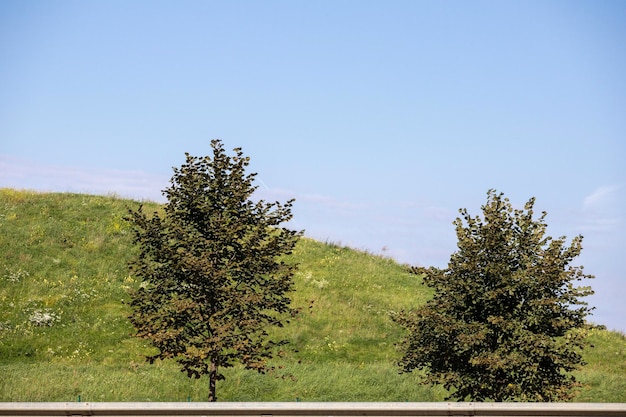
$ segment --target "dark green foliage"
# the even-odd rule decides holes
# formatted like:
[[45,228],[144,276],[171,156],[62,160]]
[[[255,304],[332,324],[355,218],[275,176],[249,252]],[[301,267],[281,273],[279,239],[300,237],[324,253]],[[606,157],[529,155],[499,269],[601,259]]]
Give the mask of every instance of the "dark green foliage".
[[589,287],[575,287],[572,282],[593,276],[583,274],[583,268],[570,265],[581,252],[582,235],[575,237],[567,248],[564,237],[553,239],[546,236],[545,212],[537,219],[533,219],[534,198],[529,200],[523,210],[514,210],[506,197],[490,189],[487,204],[482,207],[483,218],[470,216],[465,209],[461,210],[462,217],[455,220],[458,249],[451,257],[447,269],[431,268],[425,271],[424,282],[435,290],[434,298],[417,310],[397,314],[392,318],[409,331],[402,345],[404,356],[399,364],[405,373],[419,368],[426,371],[425,384],[442,384],[451,391],[451,400],[542,401],[566,400],[574,395],[573,389],[577,384],[570,372],[584,364],[581,355],[587,328],[585,318],[591,309],[578,298],[593,294]]
[[149,219],[141,209],[131,212],[130,220],[134,224],[140,253],[131,264],[132,271],[143,283],[132,295],[132,323],[137,330],[137,335],[150,341],[157,350],[148,360],[175,358],[190,378],[209,374],[209,401],[215,401],[215,382],[223,377],[219,369],[230,367],[239,362],[247,368],[263,373],[271,369],[266,362],[284,342],[268,340],[267,326],[282,326],[284,317],[297,314],[288,295],[293,289],[294,265],[279,261],[282,256],[291,253],[301,234],[278,226],[291,218],[292,200],[284,204],[250,200],[256,187],[252,185],[255,174],[245,174],[250,159],[237,148],[232,158],[226,155],[220,141],[212,141],[213,157],[193,157],[187,154],[187,162],[174,172],[170,187],[163,192],[167,199],[162,216],[155,212]]

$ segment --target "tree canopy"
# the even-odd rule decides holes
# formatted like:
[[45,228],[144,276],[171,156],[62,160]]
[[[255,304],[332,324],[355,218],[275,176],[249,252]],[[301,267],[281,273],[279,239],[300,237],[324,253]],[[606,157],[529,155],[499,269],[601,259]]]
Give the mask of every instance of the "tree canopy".
[[298,312],[290,306],[289,294],[293,289],[293,276],[296,266],[284,262],[283,256],[291,252],[302,233],[280,226],[292,218],[291,210],[293,201],[268,203],[262,200],[253,201],[252,196],[257,188],[253,183],[256,174],[245,174],[250,158],[244,157],[240,148],[234,149],[235,155],[231,157],[226,154],[221,141],[213,140],[213,156],[197,157],[186,154],[186,163],[175,169],[170,186],[163,193],[168,198],[162,213],[155,212],[149,217],[140,207],[137,211],[130,210],[128,219],[134,225],[135,243],[139,248],[139,255],[130,263],[131,270],[141,281],[141,285],[132,295],[130,319],[140,337],[148,340],[158,352],[147,359],[151,362],[160,359],[175,359],[189,377],[209,376],[209,401],[216,401],[216,381],[224,377],[219,370],[240,363],[249,369],[264,373],[271,369],[267,361],[276,355],[276,347],[286,342],[269,340],[267,329],[271,326],[282,326],[287,318]]
[[571,372],[584,364],[581,353],[585,345],[586,317],[592,309],[579,298],[593,294],[589,286],[575,286],[573,282],[594,277],[583,273],[583,266],[572,266],[572,262],[582,251],[582,236],[576,236],[567,247],[565,237],[554,239],[546,235],[545,212],[534,219],[534,198],[529,199],[523,210],[514,208],[502,194],[490,189],[487,203],[482,207],[483,217],[469,215],[466,209],[460,209],[462,217],[454,220],[459,249],[451,256],[446,269],[429,268],[425,270],[424,282],[434,289],[434,298],[415,310],[396,313],[392,318],[409,332],[401,345],[403,356],[399,364],[404,373],[418,369],[425,370],[425,384],[441,384],[451,392],[450,399],[462,401],[544,401],[565,400],[572,397],[577,383]]

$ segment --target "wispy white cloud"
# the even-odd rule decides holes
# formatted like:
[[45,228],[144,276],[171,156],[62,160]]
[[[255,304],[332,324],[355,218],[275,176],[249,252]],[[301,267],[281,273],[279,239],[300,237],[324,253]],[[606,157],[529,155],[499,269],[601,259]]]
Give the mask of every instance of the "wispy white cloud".
[[620,226],[623,222],[623,206],[623,201],[619,200],[621,187],[617,185],[604,185],[597,188],[583,199],[580,215],[581,230],[597,232],[603,232],[613,234],[616,227]]
[[592,209],[601,208],[607,205],[607,204],[611,204],[614,196],[618,191],[621,187],[614,185],[605,185],[597,188],[590,194],[585,197],[583,201],[583,209],[587,210]]
[[27,160],[0,154],[0,187],[4,187],[40,191],[73,192],[99,194],[114,194],[119,196],[143,200],[163,201],[161,190],[168,186],[168,178],[158,175],[141,171],[109,170],[83,168],[41,164]]
[[255,196],[266,201],[274,201],[272,200],[284,201],[292,198],[296,200],[296,205],[312,207],[319,211],[325,211],[343,213],[347,214],[365,209],[369,205],[362,203],[357,203],[344,199],[340,199],[329,195],[312,193],[301,193],[296,191],[279,188],[269,188],[264,186],[257,189]]

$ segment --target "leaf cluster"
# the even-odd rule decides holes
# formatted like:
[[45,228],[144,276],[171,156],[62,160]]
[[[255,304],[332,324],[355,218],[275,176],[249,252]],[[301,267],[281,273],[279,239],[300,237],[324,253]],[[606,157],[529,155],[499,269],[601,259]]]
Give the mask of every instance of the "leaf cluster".
[[241,362],[246,368],[264,372],[271,370],[267,362],[274,354],[275,348],[285,342],[267,340],[267,326],[283,326],[285,318],[298,313],[290,305],[289,293],[293,290],[293,275],[297,266],[280,261],[283,255],[290,254],[302,234],[279,226],[291,218],[292,199],[284,204],[252,200],[254,174],[245,174],[249,161],[237,147],[233,158],[226,154],[220,141],[212,141],[213,157],[193,157],[186,153],[186,163],[174,170],[171,186],[164,191],[167,200],[162,213],[154,212],[150,217],[140,208],[129,212],[128,220],[134,225],[135,243],[140,248],[139,255],[130,263],[134,274],[141,279],[141,285],[132,295],[132,315],[130,319],[139,337],[148,339],[157,351],[149,360],[175,358],[188,376],[197,378],[210,373],[218,379],[224,379],[218,370]]
[[564,237],[556,239],[546,236],[545,212],[534,219],[534,197],[528,201],[523,210],[513,209],[508,199],[490,189],[487,204],[482,207],[483,217],[473,217],[464,209],[460,210],[462,217],[454,220],[459,248],[451,257],[447,268],[442,270],[431,268],[425,271],[424,282],[435,290],[434,298],[417,310],[400,312],[392,318],[409,331],[402,345],[404,356],[400,363],[402,370],[408,372],[418,368],[426,370],[425,383],[442,385],[452,391],[451,399],[479,401],[545,401],[569,399],[577,383],[570,373],[583,363],[581,351],[585,344],[585,318],[591,310],[580,298],[592,294],[591,288],[574,286],[573,282],[592,277],[583,273],[583,268],[570,265],[582,250],[582,236],[576,236],[568,247]]

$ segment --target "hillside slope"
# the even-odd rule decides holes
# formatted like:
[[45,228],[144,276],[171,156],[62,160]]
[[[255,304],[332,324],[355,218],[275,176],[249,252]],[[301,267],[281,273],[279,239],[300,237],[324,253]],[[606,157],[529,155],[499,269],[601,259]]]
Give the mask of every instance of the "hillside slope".
[[[128,226],[122,219],[129,207],[136,208],[140,203],[116,198],[78,194],[38,193],[1,189],[0,197],[0,401],[134,401],[203,401],[206,397],[206,381],[189,379],[171,362],[148,365],[141,356],[150,350],[144,343],[132,337],[132,329],[128,322],[127,290],[138,284],[125,265],[135,251]],[[392,260],[334,245],[303,239],[289,260],[300,264],[293,301],[303,312],[279,333],[292,342],[287,358],[275,364],[284,367],[278,375],[259,375],[239,369],[228,370],[226,380],[218,385],[218,399],[226,401],[442,401],[446,391],[420,386],[417,374],[399,375],[395,363],[399,357],[394,345],[403,334],[389,319],[389,311],[413,307],[424,302],[430,294],[419,278]],[[622,334],[595,329],[589,337],[596,347],[587,353],[589,365],[579,372],[579,379],[586,385],[577,401],[626,402],[626,341]],[[155,203],[144,203],[148,211],[160,209]]]

